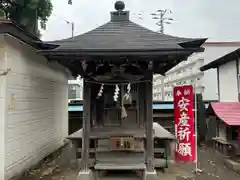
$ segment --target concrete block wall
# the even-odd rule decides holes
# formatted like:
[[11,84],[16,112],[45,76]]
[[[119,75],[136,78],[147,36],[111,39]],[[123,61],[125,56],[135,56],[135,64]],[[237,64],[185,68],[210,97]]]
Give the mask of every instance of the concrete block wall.
[[4,130],[5,128],[4,141],[0,144],[4,146],[4,174],[6,180],[20,173],[46,156],[51,153],[62,145],[64,139],[68,133],[68,75],[66,69],[55,63],[50,63],[43,57],[37,54],[35,49],[27,45],[22,43],[18,40],[11,37],[6,37],[5,42],[6,55],[7,61],[4,68],[11,68],[11,70],[6,77],[6,96],[3,104],[5,107]]

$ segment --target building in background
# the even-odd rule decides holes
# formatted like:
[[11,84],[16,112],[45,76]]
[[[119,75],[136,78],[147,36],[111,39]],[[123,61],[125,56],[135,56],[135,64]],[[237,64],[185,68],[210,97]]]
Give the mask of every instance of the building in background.
[[165,96],[163,95],[164,93],[164,79],[165,77],[159,74],[160,75],[154,75],[153,78],[153,100],[158,101],[163,101],[165,100]]
[[[216,69],[217,71],[218,86],[219,102],[210,103],[210,105],[207,111],[207,122],[208,130],[206,134],[207,140],[213,141],[214,148],[228,156],[231,155],[234,157],[240,153],[240,142],[239,144],[240,136],[240,123],[239,119],[240,113],[240,77],[240,48],[233,51],[207,64],[199,69],[206,72],[212,69]],[[231,154],[228,150],[231,145]]]
[[219,58],[207,64],[199,69],[205,72],[206,72],[212,69],[216,69],[217,70],[218,88],[219,92],[218,92],[220,99],[219,97],[220,102],[239,102],[240,100],[240,88],[239,83],[240,79],[240,48],[236,50],[231,52],[226,55]]
[[207,64],[218,58],[219,58],[239,48],[240,46],[240,42],[206,42],[203,46],[205,49],[205,51],[201,53],[196,53],[189,57],[187,61],[182,62],[167,72],[165,76],[157,75],[153,78],[153,99],[163,101],[173,101],[173,87],[177,85],[193,84],[196,82],[197,91],[203,92],[203,100],[208,101],[212,101],[219,100],[217,77],[217,69],[212,69],[203,73],[199,69],[202,65]]
[[68,98],[69,102],[71,100],[83,100],[83,80],[81,78],[77,78],[77,80],[69,80],[68,83]]
[[181,63],[176,66],[170,70],[164,75],[166,76],[156,75],[154,78],[154,83],[153,81],[154,86],[153,91],[153,98],[154,100],[167,101],[173,101],[173,87],[179,85],[183,85],[194,84],[196,81],[196,87],[198,91],[202,91],[204,88],[202,81],[202,80],[204,73],[199,70],[200,67],[204,65],[204,60],[200,58],[195,58],[195,55],[192,55],[188,60]]

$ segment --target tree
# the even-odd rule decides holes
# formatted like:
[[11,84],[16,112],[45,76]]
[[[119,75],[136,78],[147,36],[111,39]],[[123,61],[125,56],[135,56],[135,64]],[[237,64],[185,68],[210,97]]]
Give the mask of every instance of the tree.
[[5,16],[5,18],[13,20],[15,22],[20,25],[24,26],[30,32],[34,34],[39,36],[40,35],[38,25],[39,20],[40,22],[41,28],[44,29],[46,28],[46,23],[48,19],[52,12],[53,7],[51,1],[52,0],[0,0],[0,16]]

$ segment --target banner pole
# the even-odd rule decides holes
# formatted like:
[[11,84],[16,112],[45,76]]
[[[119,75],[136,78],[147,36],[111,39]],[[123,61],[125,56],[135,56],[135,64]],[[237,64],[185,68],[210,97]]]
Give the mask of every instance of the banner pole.
[[195,173],[199,173],[203,171],[202,170],[198,168],[198,131],[197,126],[198,122],[197,115],[197,89],[196,91],[197,87],[197,80],[196,78],[194,85],[194,115],[195,123],[194,121],[195,133]]
[[194,114],[195,124],[194,122],[195,130],[195,171],[199,170],[198,169],[198,149],[197,145],[198,141],[197,134],[197,99],[196,84],[197,80],[195,80],[194,87],[194,105],[195,103],[194,108]]

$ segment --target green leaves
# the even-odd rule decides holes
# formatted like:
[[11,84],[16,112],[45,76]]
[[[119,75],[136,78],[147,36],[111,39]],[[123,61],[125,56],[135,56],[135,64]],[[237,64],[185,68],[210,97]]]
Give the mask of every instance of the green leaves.
[[0,8],[0,18],[5,17],[5,13],[4,10]]
[[38,21],[39,19],[41,27],[41,28],[46,29],[46,23],[52,12],[53,6],[51,2],[51,0],[0,0],[0,17],[2,14],[5,15],[7,14],[8,18],[9,18],[17,23],[25,26],[29,32],[30,32],[36,35],[39,35],[39,28],[37,27]]
[[[51,1],[52,0],[39,0],[38,5],[37,11],[38,17],[40,21],[41,27],[42,29],[46,29],[46,23],[52,12],[53,7]],[[38,0],[34,0],[36,1]]]

